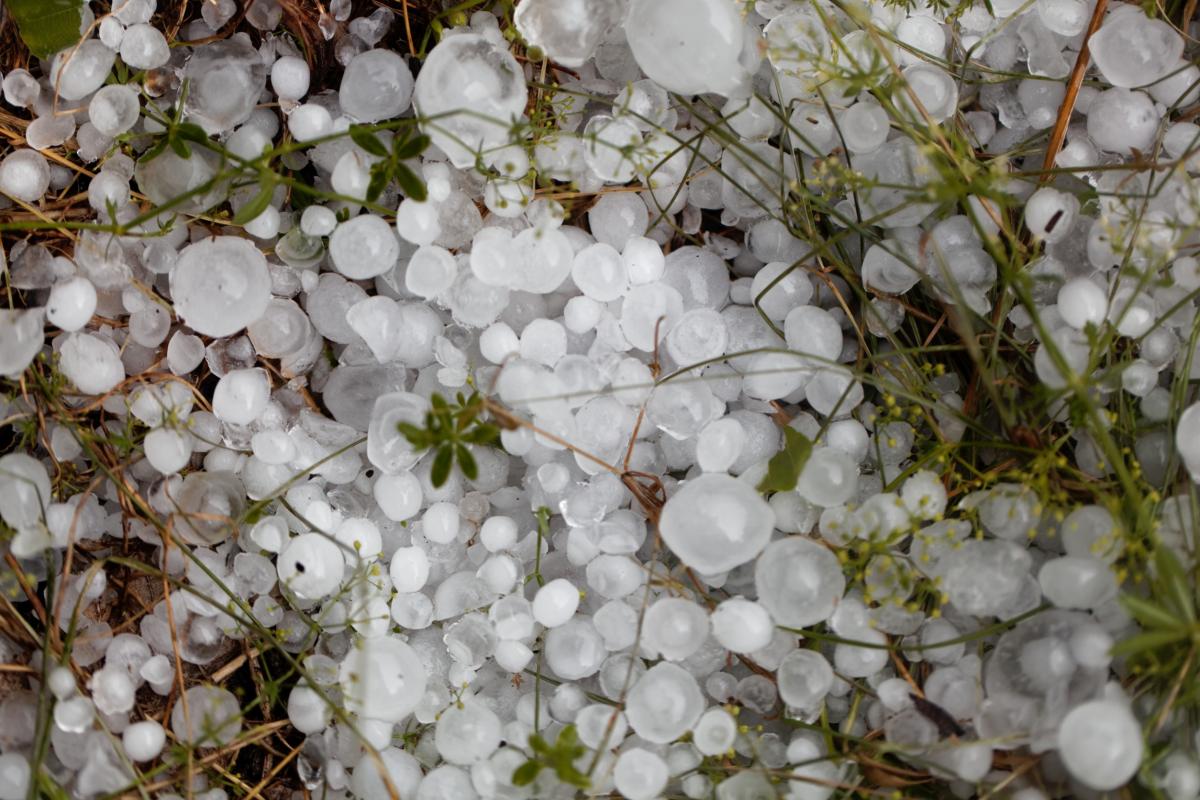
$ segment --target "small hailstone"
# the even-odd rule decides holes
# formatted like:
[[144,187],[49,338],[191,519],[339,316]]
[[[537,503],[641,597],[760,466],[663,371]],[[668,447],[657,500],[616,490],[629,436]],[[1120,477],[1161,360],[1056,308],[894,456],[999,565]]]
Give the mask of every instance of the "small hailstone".
[[631,748],[621,753],[616,762],[613,773],[614,786],[627,800],[651,800],[660,796],[669,781],[669,772],[667,764],[655,753],[641,748]]
[[766,608],[777,625],[802,627],[826,620],[831,616],[845,589],[845,580],[837,559],[830,550],[811,540],[796,535],[771,542],[755,565],[755,582],[760,603]]
[[428,557],[424,550],[416,546],[400,547],[392,554],[389,571],[393,586],[398,592],[416,592],[423,588],[428,580],[431,568]]
[[520,348],[520,340],[510,326],[503,322],[496,322],[489,326],[481,333],[479,341],[480,351],[484,358],[494,364],[502,364],[508,359],[519,354]]
[[153,26],[143,22],[129,26],[123,35],[120,47],[120,55],[123,62],[134,69],[143,70],[155,69],[166,64],[170,58],[170,48],[163,33]]
[[387,273],[392,269],[400,255],[400,243],[391,226],[380,217],[372,214],[362,214],[338,225],[330,237],[329,244],[329,255],[337,271],[351,280],[363,280]]
[[1140,765],[1144,748],[1141,727],[1127,706],[1116,700],[1100,699],[1085,702],[1072,708],[1063,719],[1058,729],[1058,753],[1069,773],[1083,785],[1100,792],[1112,791],[1126,784],[1136,773]]
[[319,599],[330,595],[341,583],[345,567],[341,549],[326,536],[318,533],[305,533],[293,539],[279,555],[277,564],[280,582],[301,599]]
[[411,101],[414,84],[412,74],[404,60],[397,53],[384,49],[373,49],[356,55],[346,67],[338,94],[339,102],[344,112],[359,122],[370,123],[397,117],[407,110]]
[[332,134],[334,124],[330,113],[324,106],[313,103],[306,103],[298,106],[289,113],[287,120],[289,131],[298,142],[307,142]]
[[830,690],[834,681],[834,671],[826,659],[819,651],[806,649],[797,649],[786,655],[777,670],[777,681],[781,699],[790,706],[801,709],[812,709],[823,700]]
[[29,791],[31,768],[25,756],[17,752],[8,752],[0,755],[0,800],[24,800]]
[[759,493],[750,485],[724,474],[708,473],[685,483],[664,505],[660,522],[660,532],[664,541],[683,563],[704,574],[724,572],[755,558],[767,544],[774,525],[774,513]]
[[65,280],[57,282],[51,288],[46,307],[46,317],[49,322],[66,331],[76,331],[84,327],[94,314],[97,303],[97,294],[94,286],[83,276],[75,276]]
[[1051,243],[1061,241],[1071,232],[1079,211],[1079,201],[1074,195],[1049,187],[1044,187],[1037,190],[1026,202],[1024,216],[1026,225],[1034,236]]
[[193,686],[185,691],[186,699],[175,704],[171,717],[171,726],[177,740],[204,747],[218,747],[226,745],[237,737],[242,727],[241,705],[233,693],[220,687],[202,684]]
[[63,372],[82,393],[100,395],[116,387],[125,377],[125,369],[116,346],[111,340],[98,335],[75,332],[67,336],[60,350],[60,365]]
[[770,643],[774,630],[774,625],[769,614],[763,606],[756,602],[738,597],[723,600],[712,613],[710,620],[714,637],[723,647],[732,652],[743,654],[752,653],[765,647]]
[[516,544],[518,531],[516,523],[510,517],[502,516],[493,516],[484,521],[480,528],[480,541],[489,552],[503,552],[509,550]]
[[533,601],[533,615],[537,622],[548,628],[555,628],[568,622],[574,615],[580,600],[579,590],[569,581],[562,577],[549,582],[539,589]]
[[303,97],[308,91],[310,78],[310,71],[307,64],[303,59],[292,56],[283,56],[275,61],[271,69],[271,85],[277,96],[283,99],[297,100]]
[[635,733],[648,742],[663,744],[674,740],[694,727],[705,707],[705,702],[695,678],[688,671],[673,663],[662,662],[649,669],[637,681],[629,692],[625,708],[627,719]]
[[413,294],[426,299],[433,299],[445,292],[453,285],[458,272],[458,265],[454,256],[443,248],[433,245],[427,245],[419,248],[410,258],[405,273],[405,287]]
[[270,297],[271,281],[265,256],[248,240],[230,236],[220,236],[201,240],[183,249],[170,275],[170,288],[176,311],[182,320],[197,333],[215,337],[228,336],[258,320],[266,310]]
[[292,688],[287,700],[288,719],[300,733],[312,735],[327,728],[333,714],[330,705],[323,697],[302,681]]
[[47,191],[50,181],[50,167],[44,156],[32,149],[15,149],[0,162],[0,192],[18,200],[30,203],[38,201]]
[[219,379],[213,394],[212,405],[214,414],[224,422],[237,425],[248,425],[258,419],[265,409],[270,397],[270,383],[266,371],[260,368],[230,370]]
[[708,616],[702,607],[686,599],[666,597],[655,601],[646,611],[643,623],[643,643],[668,661],[683,661],[696,652],[703,644],[709,632]]
[[704,472],[727,472],[741,455],[746,439],[745,430],[737,420],[731,417],[726,417],[708,424],[698,435],[696,445],[696,462]]
[[317,205],[310,205],[302,212],[300,222],[302,231],[309,236],[326,236],[333,232],[337,225],[337,218],[335,212],[325,206]]
[[500,745],[502,738],[502,725],[500,720],[487,704],[472,698],[449,706],[438,718],[434,733],[434,739],[437,752],[449,763],[459,765],[471,765],[487,759]]
[[122,743],[126,753],[132,761],[141,763],[151,761],[161,753],[165,744],[165,733],[162,727],[157,721],[151,720],[132,723],[122,733]]
[[693,742],[701,754],[708,756],[717,756],[726,754],[733,745],[738,732],[738,725],[736,719],[722,707],[712,707],[707,709],[697,722],[693,731]]
[[422,488],[419,480],[408,471],[392,475],[380,475],[373,485],[373,495],[381,510],[387,518],[398,522],[410,519],[420,510],[422,499]]
[[143,442],[144,452],[148,462],[157,470],[164,475],[174,474],[187,465],[193,451],[193,437],[186,433],[169,428],[159,427],[148,432]]
[[425,537],[436,544],[450,544],[458,535],[460,523],[460,513],[457,505],[446,502],[439,502],[431,505],[426,511],[422,518],[422,531]]

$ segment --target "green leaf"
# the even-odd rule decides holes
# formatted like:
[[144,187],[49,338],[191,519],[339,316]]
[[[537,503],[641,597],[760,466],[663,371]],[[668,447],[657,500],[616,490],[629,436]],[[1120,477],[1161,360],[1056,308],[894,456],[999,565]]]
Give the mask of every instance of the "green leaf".
[[478,476],[478,469],[476,461],[473,455],[467,447],[459,443],[456,447],[456,457],[459,465],[465,477],[471,480],[475,480]]
[[530,734],[528,741],[531,748],[534,752],[540,755],[549,755],[552,751],[548,742],[539,734]]
[[1167,546],[1160,544],[1156,549],[1154,557],[1157,577],[1164,590],[1164,600],[1174,613],[1190,623],[1196,622],[1195,600],[1189,577],[1173,551]]
[[273,173],[266,173],[272,177],[264,179],[260,178],[260,188],[258,192],[251,200],[241,207],[233,217],[232,222],[236,225],[244,225],[258,217],[270,204],[274,194],[275,183]]
[[1120,602],[1131,615],[1144,627],[1169,629],[1186,627],[1186,622],[1161,607],[1142,598],[1125,594],[1120,597]]
[[361,127],[355,126],[351,126],[349,134],[353,142],[359,147],[369,154],[377,157],[384,158],[388,157],[388,152],[386,148],[378,138],[371,132]]
[[418,134],[417,136],[402,140],[398,140],[394,145],[393,153],[398,160],[406,160],[416,157],[426,150],[430,143],[430,138],[422,134]]
[[439,394],[435,393],[430,396],[430,403],[432,408],[435,413],[448,412],[449,408],[446,399]]
[[440,487],[447,482],[454,459],[454,448],[450,445],[445,445],[438,449],[433,462],[431,470],[431,483],[435,488]]
[[812,451],[814,443],[801,433],[790,427],[784,427],[785,440],[783,448],[769,460],[767,474],[757,487],[760,492],[782,492],[794,490],[800,475]]
[[512,776],[512,782],[514,786],[527,786],[532,784],[544,766],[536,761],[530,760],[517,767]]
[[1133,656],[1145,654],[1156,650],[1164,646],[1186,639],[1189,635],[1189,631],[1184,629],[1174,629],[1170,630],[1154,630],[1135,635],[1116,643],[1111,650],[1112,656]]
[[480,423],[463,435],[462,439],[467,442],[473,444],[490,446],[495,444],[499,440],[500,431],[498,427],[494,425],[486,423]]
[[409,168],[405,164],[396,163],[393,168],[394,175],[402,190],[407,197],[418,202],[424,202],[427,197],[426,187],[419,177]]
[[406,422],[400,422],[396,424],[398,430],[415,448],[424,448],[430,446],[429,436],[428,432],[424,429]]
[[190,158],[190,150],[183,139],[176,136],[172,133],[168,133],[167,137],[169,145],[176,155],[182,159],[186,159]]
[[78,44],[83,37],[80,31],[85,0],[8,0],[5,4],[17,24],[21,38],[34,56],[48,58],[60,51]]
[[371,202],[377,200],[387,185],[390,179],[390,172],[387,162],[379,162],[371,166],[370,172],[371,178],[368,185],[366,193],[366,199]]
[[183,140],[199,143],[205,143],[210,141],[208,135],[198,124],[187,122],[183,122],[178,124],[175,128],[176,135]]

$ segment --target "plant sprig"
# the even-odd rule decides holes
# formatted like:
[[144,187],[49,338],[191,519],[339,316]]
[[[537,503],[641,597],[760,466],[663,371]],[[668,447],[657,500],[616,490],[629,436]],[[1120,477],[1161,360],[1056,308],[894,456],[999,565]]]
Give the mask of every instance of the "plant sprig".
[[459,391],[453,406],[439,394],[433,394],[430,400],[431,408],[426,414],[423,428],[406,422],[398,423],[398,430],[415,449],[434,451],[431,480],[435,488],[444,485],[449,478],[450,472],[456,461],[464,476],[471,480],[478,477],[478,466],[469,446],[492,446],[498,442],[500,430],[496,425],[481,420],[480,415],[485,406],[483,396],[476,391],[468,397]]
[[562,729],[553,745],[538,733],[530,734],[529,744],[533,754],[529,760],[517,767],[512,776],[512,783],[516,786],[528,786],[534,782],[543,769],[551,769],[562,783],[584,789],[589,788],[591,784],[588,776],[577,769],[574,761],[586,753],[587,748],[579,742],[577,731],[574,725],[567,725]]

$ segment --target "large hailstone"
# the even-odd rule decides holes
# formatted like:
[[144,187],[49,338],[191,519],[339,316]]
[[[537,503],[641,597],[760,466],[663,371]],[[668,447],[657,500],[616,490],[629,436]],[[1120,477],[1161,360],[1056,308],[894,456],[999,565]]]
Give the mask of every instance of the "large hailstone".
[[182,250],[170,274],[170,290],[178,316],[197,333],[214,337],[230,336],[259,319],[265,311],[270,300],[271,282],[266,257],[248,240],[230,236],[219,236],[192,244]]
[[347,710],[362,718],[394,723],[402,721],[417,705],[425,692],[426,682],[425,667],[414,649],[398,638],[386,637],[360,639],[343,661],[340,670],[340,680]]
[[755,583],[760,603],[769,611],[776,624],[797,627],[801,627],[828,620],[845,590],[845,579],[837,559],[829,549],[807,538],[792,536],[774,542],[764,551],[755,568]]
[[663,540],[684,564],[705,575],[725,572],[752,560],[766,547],[775,523],[775,513],[753,486],[725,474],[712,473],[688,481],[668,499],[662,510],[659,527]]
[[746,46],[748,37],[739,6],[734,0],[634,0],[625,27],[628,43],[638,65],[647,76],[666,89],[685,96],[712,92],[728,96],[743,88],[750,74],[740,60]]
[[625,3],[620,0],[524,0],[517,8],[514,21],[524,41],[543,50],[551,60],[568,67],[580,67],[589,59],[613,27],[619,23],[625,10]]
[[422,121],[421,129],[460,168],[473,166],[477,154],[507,142],[513,122],[522,115],[527,101],[525,77],[518,62],[500,43],[480,34],[464,33],[447,36],[429,54],[416,79],[413,102]]
[[1124,785],[1136,774],[1141,763],[1144,748],[1141,727],[1127,706],[1118,700],[1098,699],[1075,706],[1063,719],[1058,732],[1058,747],[1059,755],[1067,769],[1075,779],[1087,787],[1102,792],[1114,790]]

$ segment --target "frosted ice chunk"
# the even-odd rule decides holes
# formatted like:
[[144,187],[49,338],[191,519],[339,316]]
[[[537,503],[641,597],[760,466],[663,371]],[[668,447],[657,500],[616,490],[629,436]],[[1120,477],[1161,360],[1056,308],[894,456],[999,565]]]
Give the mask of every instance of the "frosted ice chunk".
[[339,102],[343,111],[359,122],[368,123],[399,117],[410,105],[414,84],[412,74],[404,60],[395,52],[384,49],[372,49],[355,56],[346,67],[338,94]]
[[267,71],[257,51],[246,42],[236,38],[231,38],[206,44],[195,48],[185,68],[183,77],[188,86],[185,104],[185,115],[196,122],[210,135],[228,131],[249,119],[266,85]]
[[96,39],[88,39],[77,45],[61,52],[55,57],[51,67],[50,80],[58,96],[65,100],[71,101],[80,100],[95,91],[103,85],[114,64],[116,52]]
[[1123,6],[1108,15],[1102,27],[1089,39],[1088,46],[1093,61],[1105,80],[1116,87],[1130,88],[1148,85],[1164,77],[1175,68],[1183,53],[1184,40],[1165,20],[1148,18],[1142,9],[1133,5]]
[[334,265],[340,273],[353,280],[367,279],[389,272],[394,266],[400,254],[400,242],[392,228],[385,220],[373,214],[362,214],[338,225],[330,237],[329,244],[329,253]]
[[831,616],[845,589],[845,580],[837,559],[829,549],[811,540],[796,535],[772,542],[764,551],[755,566],[755,583],[760,602],[770,613],[776,624],[801,627],[826,620]]
[[514,57],[496,42],[480,34],[462,33],[446,37],[430,52],[416,80],[413,101],[421,117],[427,120],[421,128],[457,167],[464,168],[474,165],[476,154],[507,141],[512,122],[523,113],[527,100],[526,86],[523,72]]
[[46,192],[49,187],[50,175],[49,165],[44,156],[32,149],[22,148],[11,152],[0,163],[0,191],[15,199],[31,203],[39,200]]
[[270,297],[271,281],[265,257],[250,241],[232,236],[219,236],[194,243],[183,250],[170,274],[170,287],[176,310],[182,320],[198,333],[216,337],[230,336],[260,318],[266,310]]
[[45,312],[41,309],[16,309],[2,308],[0,312],[0,376],[16,379],[33,360],[41,349],[44,341],[42,323]]
[[774,512],[753,486],[726,475],[710,473],[686,482],[664,505],[660,521],[660,532],[664,541],[683,563],[703,574],[712,574],[724,572],[754,559],[768,543],[775,521]]
[[67,336],[60,350],[60,365],[63,372],[82,393],[89,394],[104,394],[118,385],[125,377],[125,368],[116,345],[109,339],[97,335],[76,332]]
[[664,744],[674,740],[688,731],[695,725],[704,709],[705,702],[695,678],[683,668],[667,661],[653,667],[640,677],[629,692],[625,707],[628,722],[636,734],[649,742]]
[[209,685],[197,685],[186,690],[186,701],[175,704],[171,717],[172,730],[178,740],[203,747],[216,747],[226,745],[237,737],[242,727],[240,704],[233,693],[220,687]]
[[613,27],[621,21],[627,4],[624,0],[527,0],[518,6],[514,19],[518,31],[526,42],[541,49],[550,59],[568,67],[580,67],[588,60]]
[[1067,769],[1077,781],[1096,791],[1110,791],[1120,788],[1134,776],[1140,766],[1144,747],[1141,726],[1127,706],[1115,700],[1102,699],[1087,702],[1073,708],[1063,719],[1058,731],[1058,745],[1059,755]]
[[741,90],[749,78],[748,65],[743,62],[743,49],[756,44],[747,34],[739,8],[732,0],[634,0],[624,26],[629,46],[638,64],[647,76],[668,90],[685,96],[711,92],[728,96]]

